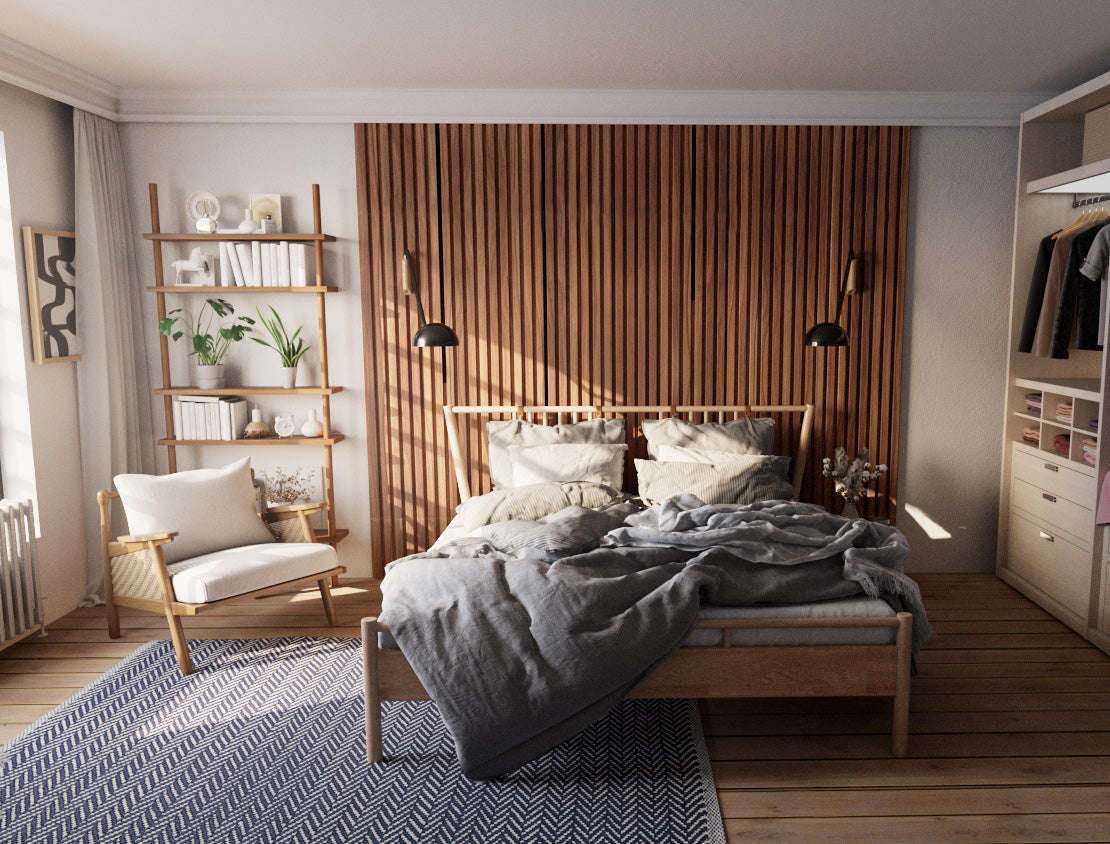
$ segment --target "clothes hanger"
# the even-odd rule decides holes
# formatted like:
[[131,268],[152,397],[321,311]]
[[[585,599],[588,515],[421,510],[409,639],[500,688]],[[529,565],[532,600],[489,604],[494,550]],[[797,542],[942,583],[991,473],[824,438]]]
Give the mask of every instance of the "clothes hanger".
[[1092,221],[1091,217],[1093,212],[1089,210],[1085,210],[1080,213],[1078,218],[1070,224],[1064,227],[1051,236],[1054,240],[1079,229],[1083,227]]

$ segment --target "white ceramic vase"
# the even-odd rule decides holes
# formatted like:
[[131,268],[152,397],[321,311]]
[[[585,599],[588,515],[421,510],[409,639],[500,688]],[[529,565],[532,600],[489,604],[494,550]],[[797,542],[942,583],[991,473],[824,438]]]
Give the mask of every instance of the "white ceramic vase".
[[198,365],[196,367],[196,375],[197,387],[200,389],[214,389],[223,388],[225,381],[224,364],[210,365]]
[[282,367],[283,379],[283,387],[286,389],[293,389],[296,385],[297,369],[296,365],[291,367]]
[[308,408],[308,417],[301,429],[302,435],[306,437],[320,437],[323,433],[323,426],[317,417],[316,409],[312,408]]

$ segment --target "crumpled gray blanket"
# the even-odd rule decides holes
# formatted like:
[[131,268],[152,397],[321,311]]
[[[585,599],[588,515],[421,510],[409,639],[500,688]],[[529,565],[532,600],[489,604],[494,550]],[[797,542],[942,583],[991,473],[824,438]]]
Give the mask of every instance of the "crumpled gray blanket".
[[916,585],[901,572],[908,545],[898,529],[861,520],[849,521],[809,504],[769,501],[753,505],[705,505],[694,496],[678,496],[600,533],[605,520],[579,518],[585,544],[601,546],[552,561],[497,550],[487,538],[471,539],[392,562],[382,583],[382,619],[436,704],[453,737],[464,774],[473,779],[491,778],[514,770],[600,718],[681,644],[695,624],[701,600],[730,605],[777,604],[836,599],[866,592],[915,613],[915,640],[930,632]]

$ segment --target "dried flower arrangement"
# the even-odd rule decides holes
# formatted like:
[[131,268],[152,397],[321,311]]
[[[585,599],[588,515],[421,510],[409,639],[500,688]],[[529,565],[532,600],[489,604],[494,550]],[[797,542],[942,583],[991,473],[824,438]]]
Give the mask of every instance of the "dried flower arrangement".
[[873,467],[867,460],[868,452],[867,448],[862,448],[851,462],[848,461],[846,449],[842,447],[836,447],[833,458],[822,458],[822,474],[833,478],[835,491],[844,498],[845,502],[855,505],[864,494],[864,490],[869,482],[876,479],[888,471],[887,464],[879,464]]
[[284,469],[280,467],[274,467],[261,470],[261,479],[264,485],[264,494],[268,503],[272,505],[288,504],[310,500],[315,490],[315,479],[314,470],[310,468],[296,469]]

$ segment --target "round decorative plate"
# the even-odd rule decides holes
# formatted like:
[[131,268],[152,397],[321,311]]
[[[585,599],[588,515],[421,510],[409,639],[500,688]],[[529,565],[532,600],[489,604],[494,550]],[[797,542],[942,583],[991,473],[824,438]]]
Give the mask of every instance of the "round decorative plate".
[[217,219],[220,211],[220,202],[210,191],[200,190],[190,195],[186,202],[186,210],[191,223],[195,225],[198,219],[204,216],[207,202],[207,216],[213,219]]

